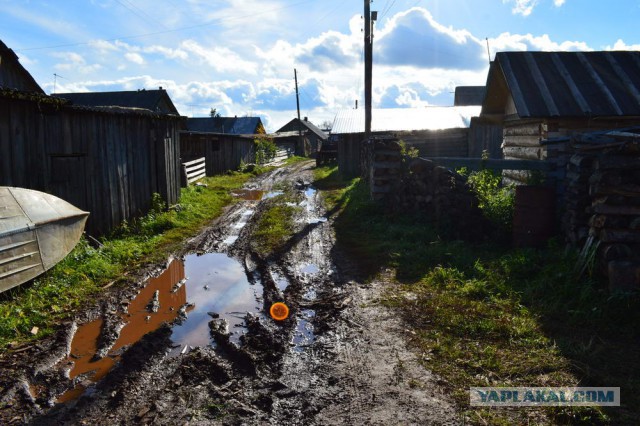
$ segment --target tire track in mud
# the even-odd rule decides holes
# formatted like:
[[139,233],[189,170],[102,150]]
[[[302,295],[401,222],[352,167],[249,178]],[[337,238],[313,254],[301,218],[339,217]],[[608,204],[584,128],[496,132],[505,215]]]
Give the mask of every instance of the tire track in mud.
[[[116,360],[113,369],[96,383],[90,383],[89,376],[69,377],[74,360],[70,344],[76,329],[61,330],[58,337],[31,354],[41,369],[24,369],[24,374],[4,390],[0,418],[3,423],[64,424],[299,424],[449,424],[456,414],[438,390],[433,378],[427,377],[404,347],[397,322],[371,303],[379,292],[374,286],[364,287],[352,280],[347,259],[334,247],[335,239],[330,221],[326,219],[320,196],[312,187],[312,164],[308,162],[278,169],[252,180],[245,188],[255,198],[232,205],[222,217],[200,235],[188,241],[179,259],[187,264],[185,277],[172,278],[172,294],[179,295],[173,303],[179,311],[136,342],[110,353],[125,328],[118,322],[121,314],[131,308],[135,294],[144,294],[149,304],[165,310],[168,294],[151,292],[145,280],[137,288],[112,293],[97,309],[78,318],[78,324],[105,317],[101,328],[107,357]],[[188,261],[206,262],[228,258],[238,263],[247,283],[229,287],[230,291],[240,285],[260,293],[254,302],[257,310],[226,317],[224,311],[208,312],[205,345],[175,344],[175,328],[202,314],[202,300],[189,300],[189,293],[208,296],[214,284],[205,276],[189,272]],[[296,218],[296,234],[282,251],[265,259],[251,249],[252,231],[275,189],[292,192],[301,212]],[[265,314],[272,302],[285,300],[292,310],[289,319],[276,323]],[[82,395],[66,404],[54,404],[57,397],[78,383],[83,384]],[[420,389],[409,386],[411,378],[425,384]],[[147,323],[155,318],[152,313],[142,313]]]

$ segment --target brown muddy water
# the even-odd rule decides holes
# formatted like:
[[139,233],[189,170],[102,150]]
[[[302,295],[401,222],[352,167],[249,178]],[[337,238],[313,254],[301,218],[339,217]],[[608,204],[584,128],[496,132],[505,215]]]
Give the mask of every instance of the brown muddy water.
[[237,260],[222,253],[209,253],[201,255],[187,255],[184,260],[175,259],[161,275],[151,279],[130,304],[126,314],[122,315],[123,326],[119,336],[104,358],[97,359],[99,337],[103,327],[104,319],[98,319],[80,326],[75,334],[71,344],[71,351],[66,363],[72,365],[68,376],[80,383],[59,397],[58,402],[70,402],[89,390],[90,385],[103,378],[118,362],[123,349],[137,342],[146,334],[156,330],[164,323],[172,324],[172,347],[167,349],[168,357],[183,354],[196,347],[215,346],[210,336],[208,324],[213,316],[225,319],[228,324],[232,343],[239,344],[241,335],[245,334],[244,317],[249,312],[263,316],[262,285],[258,282],[250,283],[244,268]]

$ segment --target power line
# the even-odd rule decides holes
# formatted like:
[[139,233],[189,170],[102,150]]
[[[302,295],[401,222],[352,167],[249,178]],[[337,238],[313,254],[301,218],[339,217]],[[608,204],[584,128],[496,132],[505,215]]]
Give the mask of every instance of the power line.
[[[312,2],[314,0],[306,0],[272,9],[264,10],[260,12],[255,12],[249,15],[246,15],[235,17],[215,19],[206,23],[173,29],[135,35],[131,35],[102,39],[104,41],[112,41],[123,40],[147,37],[179,32],[211,26],[225,22],[263,15],[268,14],[275,11],[282,10],[303,4]],[[27,51],[51,49],[88,45],[92,43],[92,41],[85,42],[71,43],[47,46],[24,48],[14,48],[13,51]]]
[[[149,23],[153,24],[157,24],[161,26],[166,29],[168,29],[166,26],[149,15],[143,10],[128,0],[121,0],[116,0],[116,2],[140,18]],[[123,3],[123,1],[126,1],[127,4]],[[139,11],[137,13],[136,9]],[[130,6],[126,5],[129,4]]]

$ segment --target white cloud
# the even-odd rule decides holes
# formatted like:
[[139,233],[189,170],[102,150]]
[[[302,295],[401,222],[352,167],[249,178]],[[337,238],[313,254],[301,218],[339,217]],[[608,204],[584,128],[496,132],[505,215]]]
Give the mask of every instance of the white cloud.
[[[537,5],[539,0],[503,0],[503,3],[515,3],[512,9],[512,13],[517,14],[524,16],[529,16]],[[557,2],[564,0],[553,0]]]
[[217,71],[223,73],[235,73],[255,75],[257,72],[257,64],[244,59],[237,53],[226,47],[206,47],[193,40],[186,40],[180,45],[183,50],[193,54],[202,61]]
[[64,61],[64,62],[53,65],[57,71],[75,71],[84,74],[90,74],[98,71],[103,67],[99,64],[87,64],[87,61],[80,54],[73,52],[66,52],[62,53],[54,53],[53,56]]
[[618,39],[614,45],[612,46],[608,46],[604,49],[606,50],[615,51],[636,51],[640,50],[640,44],[628,45],[621,39]]
[[554,5],[557,7],[561,7],[563,4],[564,6],[565,0],[554,0]]
[[132,52],[127,52],[129,53],[125,53],[124,57],[129,61],[136,64],[141,65],[145,64],[145,60],[144,59],[140,54]]
[[379,32],[374,42],[374,48],[381,63],[389,65],[407,65],[422,68],[479,69],[483,67],[485,63],[483,56],[483,46],[481,42],[466,30],[456,30],[450,27],[446,27],[436,22],[430,13],[422,8],[413,8],[393,16]]
[[586,42],[572,41],[566,41],[559,43],[552,40],[547,34],[540,36],[534,36],[530,34],[523,35],[519,34],[503,33],[496,38],[489,39],[491,52],[504,51],[589,51],[593,50]]

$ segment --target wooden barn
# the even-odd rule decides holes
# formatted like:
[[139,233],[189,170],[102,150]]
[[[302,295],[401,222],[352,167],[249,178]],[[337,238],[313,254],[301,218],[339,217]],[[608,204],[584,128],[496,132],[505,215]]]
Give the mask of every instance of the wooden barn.
[[104,107],[115,106],[129,108],[140,108],[160,114],[180,115],[168,94],[161,86],[158,90],[149,90],[143,89],[135,91],[92,92],[68,93],[57,93],[52,96],[68,100],[70,104],[74,105],[94,107]]
[[3,88],[43,94],[44,92],[31,75],[20,63],[17,56],[14,51],[9,48],[0,40],[0,88]]
[[[149,209],[153,193],[159,193],[169,204],[178,202],[180,192],[179,134],[183,119],[176,115],[163,114],[139,108],[74,106],[65,99],[43,95],[42,91],[16,90],[3,86],[0,90],[0,185],[29,188],[51,193],[91,213],[86,226],[87,232],[94,235],[107,233],[126,220],[145,213]],[[3,52],[0,73],[6,75],[21,67],[16,57]],[[22,81],[11,85],[28,90],[33,79],[25,74]]]
[[[440,107],[377,109],[372,109],[372,136],[378,137],[391,135],[418,149],[421,157],[466,157],[470,154],[468,147],[469,129],[472,117],[479,115],[481,106],[466,106],[464,107]],[[338,147],[338,164],[340,173],[346,176],[358,176],[361,171],[361,148],[364,137],[364,109],[353,109],[338,112],[333,124],[331,136],[337,139]]]
[[[327,140],[329,136],[319,128],[309,121],[306,116],[302,121],[295,118],[276,131],[276,134],[281,134],[290,132],[301,133],[304,138],[309,141],[310,149],[310,155],[313,156],[318,151],[319,144]],[[305,150],[297,149],[298,155],[306,156]]]
[[187,130],[181,132],[180,137],[181,161],[184,163],[205,157],[205,170],[207,176],[212,176],[224,173],[231,170],[237,170],[241,163],[249,164],[255,161],[254,139],[260,135],[239,135],[222,133],[206,132],[202,132]]
[[230,170],[237,170],[241,163],[253,163],[255,160],[254,139],[266,133],[260,117],[203,117],[201,118],[188,118],[186,122],[186,130],[182,131],[180,140],[182,163],[205,157],[206,176],[211,176],[224,173]]
[[[557,169],[547,177],[561,179],[570,153],[567,136],[574,133],[625,127],[640,124],[640,52],[608,51],[604,52],[499,52],[490,67],[485,98],[482,107],[481,119],[503,125],[503,151],[505,159],[519,159],[552,161]],[[505,171],[505,177],[520,183],[528,181],[531,177],[529,172]]]

